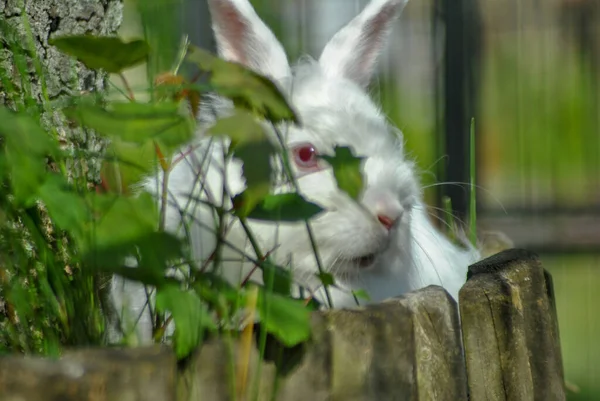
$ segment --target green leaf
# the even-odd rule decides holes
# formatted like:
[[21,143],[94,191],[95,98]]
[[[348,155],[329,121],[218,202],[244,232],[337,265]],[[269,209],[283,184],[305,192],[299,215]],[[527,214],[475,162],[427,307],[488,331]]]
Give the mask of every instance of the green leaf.
[[180,113],[178,104],[173,102],[156,103],[112,102],[109,109],[104,109],[98,106],[85,104],[63,110],[66,115],[80,124],[93,129],[98,133],[113,139],[118,138],[123,141],[135,144],[144,144],[150,141],[157,141],[166,155],[191,139],[195,128],[195,124],[193,119]]
[[[150,232],[128,241],[90,249],[83,257],[84,264],[97,270],[120,275],[131,280],[158,287],[174,280],[166,277],[165,272],[171,265],[170,261],[182,257],[182,245],[179,239],[165,232]],[[134,267],[123,266],[124,259],[136,254],[140,255],[137,259],[138,264]]]
[[152,49],[159,49],[156,51],[152,51],[148,59],[148,73],[151,78],[155,78],[158,74],[168,70],[172,71],[179,52],[178,46],[181,39],[181,28],[180,24],[181,20],[182,3],[178,0],[175,2],[172,0],[155,0],[147,1],[143,0],[134,2],[136,19],[140,21],[144,33],[144,37],[148,42]]
[[217,57],[206,51],[191,45],[188,50],[187,59],[198,66],[201,71],[210,73],[209,81],[215,92],[222,96],[232,99],[237,106],[243,107],[275,123],[286,121],[298,123],[299,119],[281,92],[271,80],[250,70],[239,64],[226,61]]
[[363,188],[363,178],[360,169],[363,158],[354,156],[351,150],[347,147],[335,147],[335,156],[319,156],[328,162],[333,168],[335,178],[340,189],[348,194],[351,198],[356,200],[360,194]]
[[246,188],[243,193],[239,195],[241,203],[237,203],[236,213],[242,217],[246,216],[269,194],[271,186],[272,169],[271,160],[271,156],[274,151],[273,147],[268,140],[258,142],[253,142],[238,146],[235,151],[234,156],[243,162],[242,172],[246,182]]
[[270,179],[272,174],[271,157],[275,150],[271,143],[266,141],[253,142],[237,146],[234,152],[233,156],[239,159],[243,162],[243,174],[246,180],[246,184],[248,188],[260,185],[267,186],[267,192],[270,185]]
[[149,53],[149,45],[143,40],[135,40],[128,42],[124,42],[121,38],[113,37],[100,37],[88,35],[75,35],[71,36],[63,36],[50,39],[49,43],[57,47],[59,50],[76,58],[91,69],[103,69],[110,73],[119,73],[126,69],[140,64],[146,60]]
[[0,138],[4,139],[5,158],[4,163],[7,167],[7,171],[11,178],[12,191],[16,201],[21,204],[30,205],[34,202],[37,192],[46,179],[47,172],[46,160],[48,156],[55,156],[59,154],[58,146],[42,128],[29,116],[12,112],[0,106]]
[[112,191],[125,194],[130,193],[129,189],[151,173],[158,162],[153,143],[149,141],[143,144],[137,144],[123,141],[119,139],[114,139],[107,147],[105,154],[106,158],[102,166],[101,172],[104,184]]
[[[133,267],[114,264],[101,264],[97,263],[97,260],[92,259],[91,254],[87,254],[83,260],[84,266],[95,271],[106,273],[111,275],[115,274],[132,281],[144,284],[150,286],[159,287],[171,281],[165,274],[157,271],[152,269],[141,268],[138,266]],[[130,247],[117,249],[115,255],[122,256],[118,262],[123,263],[123,257],[131,255],[131,252],[135,251],[135,246],[130,246]],[[107,260],[102,260],[103,256],[109,254],[108,251],[96,257],[94,254],[94,258],[99,259],[104,262]],[[114,249],[109,250],[113,251]]]
[[[293,193],[285,193],[281,194],[275,194],[267,195],[246,217],[257,220],[270,221],[295,222],[310,219],[324,210],[319,206],[304,199],[301,194]],[[234,204],[235,204],[243,193],[234,198]]]
[[93,246],[102,248],[129,242],[155,231],[158,218],[157,206],[154,198],[149,193],[142,193],[134,197],[130,197],[110,195],[102,195],[90,194],[90,201],[97,217],[97,220],[91,228],[93,231]]
[[161,313],[171,312],[175,324],[174,341],[174,346],[177,357],[180,359],[190,354],[200,343],[204,330],[215,331],[217,327],[206,307],[198,296],[194,291],[187,290],[183,290],[174,285],[169,285],[157,289],[156,302],[156,307]]
[[24,285],[22,280],[16,279],[12,279],[9,285],[3,286],[3,290],[7,291],[6,297],[11,304],[16,308],[21,320],[22,319],[29,319],[33,314],[33,310],[34,306],[31,294],[31,286]]
[[353,290],[352,292],[354,296],[359,299],[363,299],[368,301],[372,300],[371,299],[368,293],[364,290],[359,289],[357,290]]
[[70,118],[87,127],[93,129],[100,134],[112,139],[106,151],[108,159],[102,167],[103,178],[106,186],[110,189],[120,193],[128,193],[128,188],[137,183],[146,175],[154,169],[159,160],[156,153],[156,145],[166,160],[170,159],[175,151],[192,138],[195,128],[195,123],[191,117],[180,114],[178,104],[173,102],[151,103],[113,102],[108,110],[88,103],[79,105],[64,110],[65,114]]
[[58,175],[49,175],[44,183],[39,189],[39,195],[47,209],[50,216],[55,224],[60,228],[67,231],[77,240],[84,241],[84,230],[85,226],[90,220],[92,216],[91,211],[85,201],[84,196],[76,192],[75,188],[71,185],[62,177]]
[[[83,250],[85,264],[100,270],[119,274],[133,280],[141,281],[147,284],[157,285],[167,281],[164,276],[166,269],[171,266],[170,262],[183,257],[181,240],[171,234],[164,232],[156,232],[156,223],[158,219],[155,200],[149,193],[142,193],[133,197],[90,194],[90,203],[96,216],[96,221],[90,224],[88,237]],[[133,256],[137,256],[137,268],[123,267],[124,259]]]
[[[266,335],[266,341],[264,345],[264,354],[262,357],[265,361],[273,363],[275,365],[277,374],[280,378],[283,378],[294,372],[304,360],[307,348],[305,344],[302,343],[292,347],[286,347],[274,336],[267,332]],[[256,344],[258,349],[260,349],[263,328],[261,324],[259,323],[255,325],[256,335]]]
[[268,291],[261,287],[258,299],[258,308],[260,315],[260,319],[266,330],[272,334],[287,347],[296,345],[309,339],[311,330],[310,321],[310,311],[304,306],[302,301],[296,300],[274,293]]
[[243,290],[235,287],[220,274],[213,272],[196,270],[194,273],[194,288],[202,300],[210,305],[215,309],[222,300],[234,304],[243,304],[244,296]]
[[228,136],[231,140],[231,148],[235,149],[239,144],[243,144],[251,142],[260,142],[267,139],[265,131],[263,127],[252,114],[239,109],[236,109],[233,115],[218,119],[214,125],[207,130],[207,135],[220,136]]
[[208,131],[208,135],[226,136],[231,139],[230,149],[233,150],[233,156],[243,162],[242,170],[246,183],[246,190],[238,196],[236,204],[237,216],[244,217],[269,193],[271,186],[272,169],[271,160],[276,150],[267,137],[263,126],[250,114],[238,109],[233,116],[220,119]]
[[330,286],[334,286],[335,284],[334,276],[329,273],[323,272],[317,274],[317,276],[320,280],[323,285],[328,287]]
[[275,293],[286,295],[290,295],[291,291],[292,279],[291,272],[287,269],[273,264],[267,261],[265,261],[259,266],[263,273],[263,280],[266,287],[271,289]]

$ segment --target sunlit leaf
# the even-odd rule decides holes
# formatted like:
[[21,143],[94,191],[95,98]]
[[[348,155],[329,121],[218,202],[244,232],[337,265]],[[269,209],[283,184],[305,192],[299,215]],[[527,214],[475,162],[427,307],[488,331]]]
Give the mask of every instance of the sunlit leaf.
[[275,84],[269,79],[252,71],[241,65],[223,60],[202,49],[190,45],[186,59],[198,66],[200,70],[210,74],[209,81],[215,92],[222,96],[232,99],[237,106],[244,107],[273,122],[288,121],[298,123],[298,117]]
[[171,0],[144,0],[135,2],[135,14],[141,23],[143,28],[144,36],[153,50],[157,48],[157,51],[152,51],[148,59],[148,71],[150,76],[155,76],[159,73],[171,69],[179,51],[178,46],[182,33],[180,23],[182,15],[182,3]]
[[107,147],[105,154],[106,159],[103,164],[101,171],[103,179],[103,184],[108,189],[114,192],[126,194],[130,192],[129,188],[153,171],[159,159],[155,149],[156,145],[152,142],[148,141],[143,144],[137,144],[129,142],[125,142],[119,139],[114,139]]
[[207,131],[207,135],[222,136],[227,136],[231,141],[231,147],[234,149],[240,144],[251,142],[259,142],[267,139],[264,129],[260,123],[249,113],[238,109],[230,116],[221,118],[211,127]]
[[258,308],[260,315],[260,319],[266,330],[275,336],[284,345],[288,347],[296,345],[309,339],[311,330],[310,321],[310,312],[304,305],[302,301],[291,299],[287,297],[270,292],[261,287],[258,302]]
[[[118,193],[128,193],[128,188],[139,181],[142,177],[152,171],[161,158],[166,163],[179,147],[190,140],[195,128],[194,120],[189,116],[183,116],[179,111],[179,104],[171,102],[152,103],[113,102],[108,109],[89,104],[82,104],[65,110],[66,115],[80,124],[93,129],[98,133],[110,137],[111,141],[105,153],[108,160],[102,165],[102,173],[105,187]],[[156,154],[159,149],[161,154]]]
[[353,290],[352,292],[356,298],[365,300],[370,301],[371,299],[369,295],[365,290],[357,289],[358,290]]
[[[257,220],[272,221],[293,222],[307,220],[322,212],[324,209],[317,205],[304,199],[300,194],[294,193],[285,193],[281,194],[275,194],[267,195],[246,217]],[[237,196],[234,200],[235,202],[238,198]]]
[[143,40],[135,40],[128,42],[124,42],[121,38],[113,37],[102,37],[87,35],[74,35],[72,36],[66,36],[56,37],[49,40],[50,44],[56,46],[59,50],[76,58],[91,69],[102,69],[110,73],[119,73],[126,69],[140,64],[146,60],[149,53],[149,45]]
[[112,102],[108,109],[90,105],[81,105],[64,110],[66,115],[80,124],[93,129],[98,133],[112,139],[117,138],[125,142],[143,144],[150,140],[158,142],[166,155],[191,139],[195,128],[194,120],[180,113],[178,104],[170,102],[154,103]]
[[183,290],[174,285],[169,285],[158,289],[156,296],[156,306],[159,311],[163,313],[168,312],[172,314],[175,325],[174,340],[174,344],[175,352],[178,358],[182,358],[190,354],[199,344],[205,330],[214,331],[217,327],[206,306],[194,291],[187,290]]
[[348,194],[351,198],[356,200],[362,191],[363,187],[363,177],[360,169],[363,158],[354,156],[351,150],[347,147],[335,147],[335,156],[321,156],[321,158],[327,161],[333,168],[335,178],[340,189]]
[[[264,348],[264,354],[262,357],[264,360],[274,364],[277,370],[277,374],[281,377],[286,377],[296,371],[305,358],[307,347],[303,342],[292,347],[286,347],[274,336],[267,332],[266,335],[266,340]],[[261,339],[263,328],[260,323],[255,325],[255,342],[260,349],[261,343]]]

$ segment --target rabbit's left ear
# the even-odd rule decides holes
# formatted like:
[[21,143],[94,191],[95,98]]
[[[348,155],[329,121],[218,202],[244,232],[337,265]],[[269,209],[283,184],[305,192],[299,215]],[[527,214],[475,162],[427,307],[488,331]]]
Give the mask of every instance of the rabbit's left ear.
[[405,4],[409,0],[372,0],[361,13],[340,30],[326,45],[319,60],[321,66],[329,76],[344,77],[353,81],[362,87],[368,86],[376,66],[379,55],[384,47],[391,32],[393,25]]
[[290,75],[290,69],[286,54],[281,44],[270,30],[258,16],[248,0],[208,0],[209,7],[219,55],[227,60],[239,63],[257,72],[275,79],[283,78]]

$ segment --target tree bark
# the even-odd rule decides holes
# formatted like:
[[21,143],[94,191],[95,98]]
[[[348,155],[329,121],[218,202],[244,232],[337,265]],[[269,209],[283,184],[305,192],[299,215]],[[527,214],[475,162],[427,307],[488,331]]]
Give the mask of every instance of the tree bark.
[[[96,156],[103,149],[103,141],[90,131],[71,126],[59,110],[73,96],[90,91],[104,97],[108,84],[108,74],[100,71],[92,71],[70,57],[61,53],[48,43],[51,38],[68,34],[114,35],[121,24],[122,16],[122,0],[0,0],[0,97],[0,105],[39,118],[40,125],[50,134],[58,138],[60,145],[74,156],[67,161],[67,175],[81,190],[92,189],[99,181],[101,159]],[[11,207],[10,189],[6,192],[5,183],[0,182],[0,277],[0,350],[49,353],[49,338],[43,338],[50,334],[55,344],[79,345],[98,342],[101,331],[97,297],[91,297],[89,292],[95,289],[87,274],[80,282],[76,279],[81,272],[73,262],[74,248],[65,234],[57,231],[40,204],[34,208]],[[31,303],[27,307],[38,319],[19,317],[19,308],[11,303],[8,294],[17,284],[27,290],[26,298],[21,297],[21,305]],[[47,246],[35,245],[30,225],[27,229],[21,218],[26,215],[34,220],[36,233],[44,238]],[[49,170],[56,170],[51,160],[48,165]],[[90,304],[96,305],[96,310],[86,310]],[[79,293],[65,300],[74,290]],[[84,152],[86,157],[79,157],[77,152]]]
[[[32,106],[40,107],[42,117],[41,122],[45,129],[53,128],[59,133],[62,143],[70,147],[92,151],[99,151],[102,143],[89,132],[69,127],[61,115],[53,110],[52,104],[60,104],[70,97],[84,91],[105,93],[108,75],[103,72],[91,71],[48,44],[48,40],[55,36],[74,34],[110,35],[115,34],[122,20],[122,0],[0,0],[1,41],[0,50],[0,68],[10,75],[20,95],[15,98],[0,81],[0,104],[15,110],[34,99],[36,104]],[[100,161],[94,159],[84,168],[89,182],[98,182]],[[22,76],[18,69],[19,57],[23,57],[27,65],[28,76]]]

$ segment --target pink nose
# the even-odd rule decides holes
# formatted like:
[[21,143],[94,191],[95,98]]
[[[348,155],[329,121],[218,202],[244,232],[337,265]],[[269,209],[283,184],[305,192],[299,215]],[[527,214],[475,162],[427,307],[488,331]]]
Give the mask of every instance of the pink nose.
[[389,231],[394,225],[396,221],[396,219],[393,219],[385,215],[378,215],[377,217],[380,223]]

